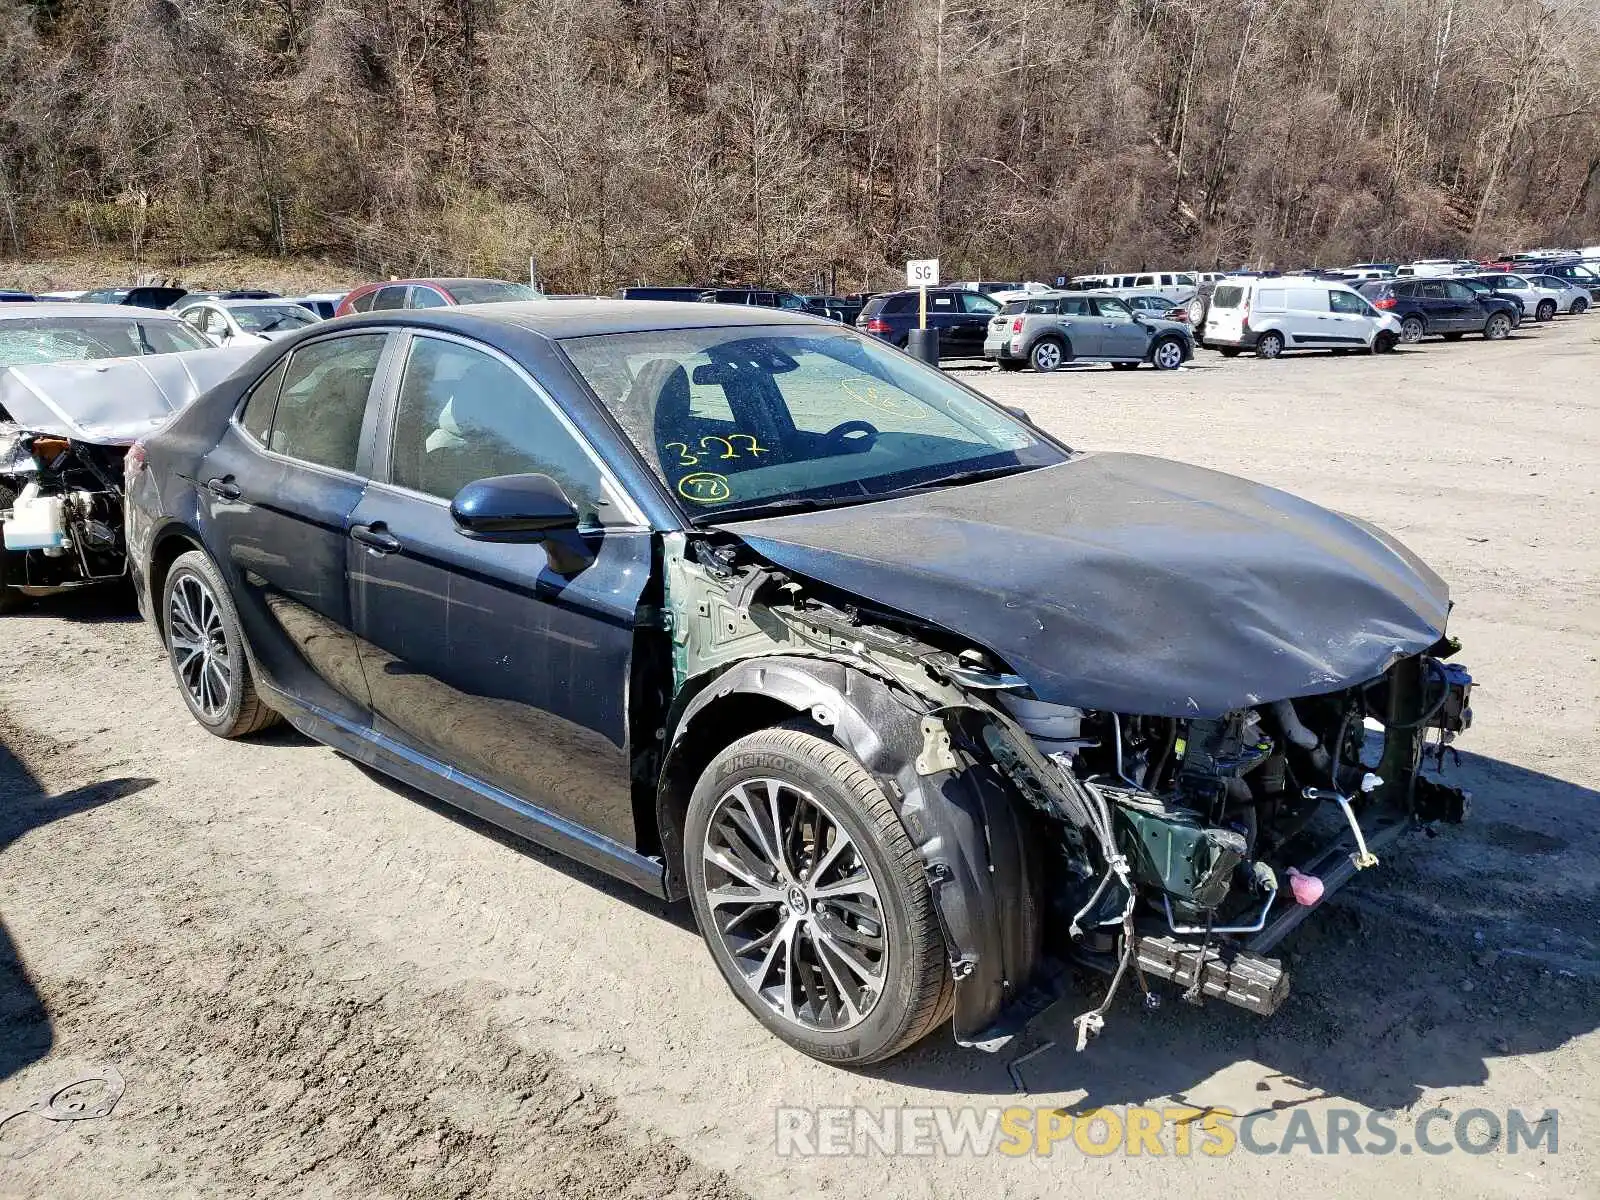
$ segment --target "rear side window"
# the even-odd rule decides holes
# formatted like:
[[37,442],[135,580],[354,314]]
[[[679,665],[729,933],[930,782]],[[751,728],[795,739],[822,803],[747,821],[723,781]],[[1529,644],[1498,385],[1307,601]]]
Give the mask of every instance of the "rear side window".
[[355,470],[366,404],[387,335],[374,332],[318,341],[293,352],[288,363],[267,444],[275,453],[349,473]]
[[1062,298],[1059,303],[1059,311],[1061,315],[1078,316],[1087,316],[1092,315],[1088,298],[1080,296]]
[[885,313],[894,314],[904,313],[911,310],[915,306],[916,298],[910,295],[901,294],[888,297],[884,303],[881,311]]
[[379,289],[369,307],[371,311],[402,309],[404,306],[408,288],[404,285],[391,285]]
[[275,408],[288,361],[285,357],[252,388],[241,414],[240,423],[253,439],[263,445],[267,444]]
[[1233,309],[1239,307],[1242,301],[1244,293],[1243,288],[1237,285],[1223,285],[1217,287],[1213,295],[1211,307],[1218,309]]

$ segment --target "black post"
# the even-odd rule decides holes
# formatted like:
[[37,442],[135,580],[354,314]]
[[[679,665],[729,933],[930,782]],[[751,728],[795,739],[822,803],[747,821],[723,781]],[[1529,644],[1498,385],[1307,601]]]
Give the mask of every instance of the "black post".
[[939,366],[939,331],[935,329],[912,328],[908,332],[907,353],[935,367]]

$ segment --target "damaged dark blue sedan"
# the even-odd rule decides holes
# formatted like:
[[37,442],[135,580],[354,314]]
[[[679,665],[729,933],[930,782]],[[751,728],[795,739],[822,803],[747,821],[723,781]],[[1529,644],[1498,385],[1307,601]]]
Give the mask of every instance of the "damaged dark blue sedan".
[[377,769],[666,898],[687,897],[719,971],[757,1019],[805,1054],[848,1065],[884,1060],[948,1022],[960,1043],[994,1049],[1066,992],[1073,964],[1102,970],[1110,984],[1077,1022],[1080,1044],[1097,1029],[1118,986],[1158,981],[1270,1015],[1289,987],[1272,949],[1327,895],[1412,829],[1464,817],[1468,799],[1422,767],[1470,722],[1470,677],[1449,658],[1447,588],[1401,544],[1370,526],[1252,482],[1148,457],[1075,452],[1012,412],[882,344],[830,323],[758,308],[579,300],[385,312],[315,326],[269,347],[126,456],[127,540],[140,597],[194,717],[219,737],[243,737],[281,719]]

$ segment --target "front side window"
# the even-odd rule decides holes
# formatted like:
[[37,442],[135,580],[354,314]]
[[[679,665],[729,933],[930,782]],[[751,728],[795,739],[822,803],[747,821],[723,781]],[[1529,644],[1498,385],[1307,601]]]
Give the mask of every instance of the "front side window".
[[1450,300],[1461,302],[1472,301],[1475,297],[1475,293],[1472,287],[1460,282],[1448,281],[1445,284],[1446,295]]
[[999,311],[999,304],[988,296],[977,293],[963,293],[960,298],[964,311],[970,314],[991,315]]
[[448,306],[448,302],[442,294],[434,288],[425,286],[414,286],[411,290],[406,306],[412,309],[421,309]]
[[1114,320],[1131,321],[1133,317],[1132,311],[1119,299],[1112,297],[1102,297],[1094,301],[1100,317]]
[[651,469],[690,510],[710,514],[751,514],[791,505],[818,506],[867,500],[974,471],[1005,473],[1064,461],[1062,452],[1007,414],[939,374],[852,332],[724,327],[594,335],[564,340],[561,345],[578,372],[630,437]]
[[270,450],[296,459],[347,472],[355,471],[366,404],[386,339],[383,333],[366,333],[317,341],[293,351],[285,374],[268,441]]
[[475,348],[436,338],[416,337],[410,347],[396,411],[390,477],[394,484],[443,499],[451,499],[470,482],[495,476],[538,473],[554,479],[577,508],[581,525],[592,527],[622,523],[625,509],[593,460],[547,402],[517,372],[496,357]]
[[1331,290],[1328,295],[1330,308],[1333,312],[1349,315],[1368,316],[1371,312],[1369,306],[1358,296],[1350,292],[1339,290]]

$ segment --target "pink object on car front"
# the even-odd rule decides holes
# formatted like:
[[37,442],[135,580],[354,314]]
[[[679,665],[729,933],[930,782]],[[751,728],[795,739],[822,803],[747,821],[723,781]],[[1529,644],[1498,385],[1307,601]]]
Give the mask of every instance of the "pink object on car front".
[[1314,906],[1324,897],[1324,885],[1319,877],[1302,873],[1293,867],[1289,867],[1288,872],[1292,892],[1297,903],[1306,907]]

